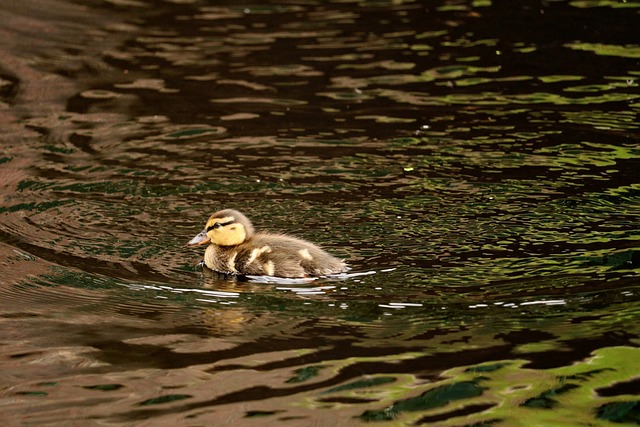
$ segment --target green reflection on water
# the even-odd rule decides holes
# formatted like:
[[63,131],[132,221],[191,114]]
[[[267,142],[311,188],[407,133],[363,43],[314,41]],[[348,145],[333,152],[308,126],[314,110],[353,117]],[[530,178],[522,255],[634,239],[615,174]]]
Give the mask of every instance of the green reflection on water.
[[582,80],[586,77],[582,76],[572,75],[549,75],[547,76],[537,76],[536,78],[545,83],[554,83],[568,81],[577,81]]
[[637,119],[637,115],[632,111],[613,111],[594,110],[587,112],[577,112],[565,111],[561,113],[565,118],[563,122],[589,125],[597,129],[638,129],[639,125]]
[[308,380],[318,376],[320,369],[322,369],[322,366],[309,366],[295,371],[295,375],[287,380],[285,381],[288,383],[297,383],[304,382]]
[[548,390],[533,398],[528,399],[521,405],[526,407],[551,409],[556,406],[557,406],[558,402],[552,398],[554,397],[563,394],[580,386],[573,384],[566,384],[551,390]]
[[425,392],[417,397],[398,401],[389,407],[381,411],[366,411],[359,417],[366,421],[374,421],[391,420],[395,418],[402,412],[424,411],[443,406],[453,401],[470,398],[481,395],[485,389],[474,382],[469,381],[465,382],[459,382],[439,387]]
[[265,417],[277,414],[278,413],[283,412],[281,411],[248,411],[245,415],[245,417],[250,418],[254,418]]
[[[151,184],[142,179],[138,180],[126,178],[127,175],[144,177],[155,174],[151,172],[146,172],[131,170],[121,170],[118,179],[103,180],[92,182],[76,182],[69,184],[63,184],[53,181],[23,180],[18,185],[18,191],[30,190],[35,191],[49,190],[59,192],[89,194],[134,196],[146,198],[158,198],[172,196],[182,196],[193,193],[202,194],[213,192],[220,192],[226,194],[237,192],[238,193],[260,190],[270,186],[282,186],[282,183],[264,183],[241,176],[223,180],[211,180],[198,182],[191,185],[185,184],[181,185],[169,184]],[[43,209],[48,203],[23,203],[6,209],[13,211],[27,209]],[[60,204],[72,203],[72,201],[55,201],[51,207]]]
[[565,46],[575,50],[589,51],[601,56],[613,56],[631,58],[640,58],[640,46],[636,45],[630,45],[624,46],[593,43],[570,43],[565,45]]
[[[476,425],[498,419],[507,425],[592,425],[597,418],[620,422],[633,422],[637,416],[637,401],[629,399],[627,394],[601,396],[599,392],[626,381],[632,380],[640,375],[640,365],[633,363],[640,354],[640,349],[628,347],[612,347],[596,350],[593,355],[579,362],[552,369],[533,369],[525,367],[525,361],[512,360],[493,364],[454,368],[441,374],[444,379],[427,382],[414,378],[413,384],[403,383],[402,387],[390,386],[387,394],[376,394],[381,403],[392,401],[384,410],[367,410],[361,413],[361,419],[368,421],[387,421],[395,419],[405,424],[414,423],[426,416],[435,416],[444,414],[442,407],[454,412],[468,408],[482,407],[482,411],[468,411],[465,420],[466,425]],[[372,395],[363,394],[361,390],[344,387],[334,392],[346,398],[353,398]],[[413,397],[401,397],[414,395],[422,390],[420,395]]]
[[209,127],[205,128],[188,128],[179,130],[165,134],[160,138],[167,139],[175,139],[180,140],[194,138],[212,134],[222,133],[225,130],[222,128],[214,128]]
[[570,5],[579,8],[592,8],[601,7],[622,8],[640,8],[640,2],[632,0],[622,0],[624,1],[616,0],[575,0],[570,2]]
[[63,154],[71,154],[75,153],[76,150],[72,148],[61,147],[52,145],[44,145],[42,148],[49,152]]
[[91,390],[108,391],[114,391],[124,387],[124,385],[118,384],[97,384],[99,385],[85,386],[83,388]]
[[[380,97],[387,98],[401,104],[428,106],[441,106],[467,104],[481,106],[550,104],[555,105],[592,105],[617,102],[627,102],[640,98],[640,95],[626,93],[610,92],[597,96],[590,96],[570,97],[548,92],[537,92],[531,93],[509,94],[488,91],[462,94],[458,93],[443,95],[437,95],[426,93],[401,91],[389,89],[381,89],[377,93]],[[448,85],[448,82],[443,82],[442,85]]]
[[192,395],[184,394],[174,394],[170,395],[166,395],[155,398],[149,399],[138,404],[141,406],[145,406],[161,404],[168,403],[193,397]]
[[16,205],[5,207],[0,207],[0,213],[11,212],[27,211],[40,212],[44,212],[50,209],[70,204],[74,204],[75,202],[71,200],[60,200],[58,201],[44,202],[38,203],[34,202],[26,203],[21,203]]
[[636,401],[616,402],[604,405],[598,410],[598,418],[618,423],[631,423],[640,424],[640,401]]
[[363,379],[326,390],[325,393],[344,392],[342,391],[354,390],[363,388],[367,388],[391,383],[396,381],[396,377],[379,376],[381,377],[375,377]]

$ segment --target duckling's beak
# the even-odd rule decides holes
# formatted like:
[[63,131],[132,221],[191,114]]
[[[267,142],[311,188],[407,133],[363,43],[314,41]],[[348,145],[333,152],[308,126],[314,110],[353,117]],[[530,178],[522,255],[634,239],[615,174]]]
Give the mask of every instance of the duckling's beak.
[[206,235],[206,230],[204,230],[201,232],[192,239],[187,243],[187,246],[193,246],[205,244],[210,242],[210,238]]

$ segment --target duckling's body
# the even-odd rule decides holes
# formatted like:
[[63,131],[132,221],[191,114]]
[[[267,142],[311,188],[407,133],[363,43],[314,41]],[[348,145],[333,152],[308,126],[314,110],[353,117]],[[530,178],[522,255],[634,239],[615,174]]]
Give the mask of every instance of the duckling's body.
[[309,242],[289,236],[264,232],[255,233],[252,224],[242,213],[229,209],[214,213],[209,219],[203,231],[188,243],[189,245],[210,244],[205,251],[204,262],[208,268],[221,273],[239,275],[262,275],[292,278],[329,275],[344,272],[348,268],[343,261],[330,255],[317,246]]

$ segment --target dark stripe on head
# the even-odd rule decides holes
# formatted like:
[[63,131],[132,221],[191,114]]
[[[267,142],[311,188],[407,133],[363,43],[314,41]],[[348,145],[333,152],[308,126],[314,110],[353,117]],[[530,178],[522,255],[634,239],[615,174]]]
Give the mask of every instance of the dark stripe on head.
[[235,220],[231,220],[224,223],[216,223],[211,226],[207,227],[206,232],[208,232],[213,229],[220,228],[235,223]]

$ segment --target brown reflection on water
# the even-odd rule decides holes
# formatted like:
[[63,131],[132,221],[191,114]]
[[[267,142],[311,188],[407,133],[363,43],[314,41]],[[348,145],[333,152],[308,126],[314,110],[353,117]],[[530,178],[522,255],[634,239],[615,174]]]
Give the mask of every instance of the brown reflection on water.
[[[3,309],[2,330],[7,344],[2,347],[3,383],[12,385],[0,392],[12,409],[6,421],[11,424],[64,422],[69,419],[99,419],[117,423],[149,422],[159,425],[184,422],[244,424],[255,414],[301,426],[329,410],[332,422],[343,423],[354,417],[369,415],[394,407],[400,420],[407,422],[418,417],[443,415],[456,419],[455,411],[465,408],[470,420],[480,421],[496,415],[508,423],[515,420],[518,405],[559,384],[572,383],[577,388],[564,396],[563,403],[584,405],[583,392],[615,384],[621,376],[631,378],[639,373],[633,366],[623,372],[601,366],[614,366],[621,358],[634,357],[634,335],[616,333],[617,349],[605,350],[592,360],[590,353],[600,347],[599,329],[607,323],[613,332],[623,324],[625,315],[634,314],[633,306],[618,305],[619,312],[594,317],[591,309],[577,314],[568,324],[561,320],[567,312],[543,309],[548,320],[540,325],[541,312],[531,305],[517,326],[490,314],[462,319],[442,317],[439,326],[426,316],[381,318],[368,324],[331,317],[310,318],[267,311],[258,314],[239,307],[188,309],[174,302],[144,299],[133,294],[84,292],[84,299],[73,289],[60,287],[22,295],[20,301],[31,309]],[[403,411],[402,399],[467,381],[488,390],[479,397],[470,396],[443,409],[444,404]],[[113,298],[110,313],[96,313],[93,308],[106,307],[99,298]],[[588,402],[590,408],[616,401],[616,396]],[[488,407],[507,404],[511,412],[499,410],[484,412]]]

